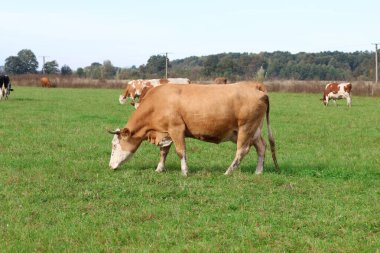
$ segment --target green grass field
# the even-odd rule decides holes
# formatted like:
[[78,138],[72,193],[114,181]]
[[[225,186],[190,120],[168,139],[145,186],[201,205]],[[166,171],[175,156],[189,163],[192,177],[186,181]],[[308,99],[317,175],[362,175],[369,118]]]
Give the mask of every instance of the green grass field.
[[180,162],[173,149],[169,155],[165,173],[158,174],[154,171],[159,159],[159,148],[144,142],[131,161],[115,172],[108,169],[112,136],[105,130],[125,126],[133,107],[118,104],[119,90],[91,89],[50,89],[16,87],[8,101],[0,101],[0,252],[308,252],[380,252],[380,99],[354,96],[352,108],[348,109],[343,101],[338,101],[339,107],[330,106],[326,108],[319,101],[321,94],[271,93],[271,124],[276,140],[278,161],[283,173],[276,173],[268,151],[263,175],[255,176],[256,152],[252,149],[231,177],[223,175],[235,155],[235,145],[229,142],[218,145],[187,139],[188,161],[190,176],[186,178],[181,175]]

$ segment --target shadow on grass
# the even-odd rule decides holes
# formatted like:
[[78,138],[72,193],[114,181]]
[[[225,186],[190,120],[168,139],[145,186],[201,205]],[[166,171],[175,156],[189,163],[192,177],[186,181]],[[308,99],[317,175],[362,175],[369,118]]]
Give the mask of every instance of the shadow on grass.
[[[264,164],[264,174],[277,174],[286,176],[303,177],[325,178],[349,180],[355,178],[359,179],[365,177],[367,178],[371,175],[363,175],[357,172],[352,168],[335,167],[328,164],[319,163],[317,164],[299,164],[288,162],[289,161],[283,162],[279,161],[280,171],[277,171],[273,163],[268,163]],[[207,164],[203,166],[193,165],[190,162],[189,167],[189,174],[216,174],[214,175],[224,174],[228,167],[228,164],[224,165]],[[139,163],[139,162],[128,164],[129,163],[123,165],[114,172],[121,172],[131,170],[137,172],[147,172],[149,171],[154,172],[156,168],[158,161],[150,161],[149,163],[145,162]],[[180,162],[172,161],[167,161],[165,168],[165,173],[176,173],[180,174],[181,172]],[[255,174],[256,168],[256,163],[250,164],[242,164],[235,170],[248,174]]]
[[9,98],[9,100],[16,101],[23,101],[21,102],[26,101],[28,102],[33,101],[37,101],[40,99],[30,98]]

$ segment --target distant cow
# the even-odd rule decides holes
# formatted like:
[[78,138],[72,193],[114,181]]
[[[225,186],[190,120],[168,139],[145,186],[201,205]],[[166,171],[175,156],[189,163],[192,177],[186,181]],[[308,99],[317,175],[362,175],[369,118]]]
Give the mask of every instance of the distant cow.
[[131,104],[135,106],[137,108],[139,103],[135,103],[135,99],[138,99],[141,95],[144,89],[148,86],[148,88],[155,87],[161,85],[170,83],[171,84],[189,84],[190,80],[187,78],[169,78],[167,79],[149,79],[147,80],[141,79],[129,81],[122,95],[119,96],[119,100],[120,104],[125,104],[127,99],[127,98],[131,98],[132,100]]
[[342,98],[347,100],[347,106],[351,107],[352,101],[351,94],[352,84],[350,83],[341,83],[339,84],[335,82],[327,84],[324,91],[322,100],[325,106],[327,106],[330,99],[334,99],[333,100],[336,106],[336,99],[342,99]]
[[[168,78],[167,81],[168,79],[168,83],[173,84],[189,84],[191,83],[190,79],[186,78]],[[165,80],[164,78],[163,80]]]
[[9,95],[10,95],[10,91],[13,91],[12,87],[11,89],[11,84],[10,79],[8,75],[0,75],[0,100],[4,98],[4,99],[8,99]]
[[40,80],[40,82],[43,88],[44,87],[49,88],[51,87],[51,83],[48,77],[42,77]]
[[236,83],[237,84],[248,84],[253,86],[258,90],[263,91],[261,92],[267,93],[267,89],[265,85],[263,83],[255,81],[241,81]]
[[227,78],[223,77],[218,77],[214,79],[214,83],[217,84],[227,84]]
[[109,165],[111,169],[115,169],[130,159],[139,147],[142,141],[146,140],[160,147],[160,161],[155,171],[160,172],[164,170],[166,158],[172,143],[174,143],[176,151],[181,161],[181,173],[186,176],[188,172],[185,143],[185,136],[216,144],[227,141],[231,141],[237,144],[237,148],[235,158],[225,173],[226,175],[230,174],[237,168],[244,157],[249,151],[252,144],[256,149],[258,156],[256,174],[262,174],[266,145],[261,135],[264,118],[266,119],[271,150],[275,167],[279,170],[275,153],[275,144],[270,127],[269,114],[269,99],[266,93],[257,90],[254,86],[247,84],[228,85],[224,86],[216,85],[188,85],[184,86],[167,84],[152,89],[147,93],[138,110],[134,111],[123,129],[109,132],[113,134],[112,151]]

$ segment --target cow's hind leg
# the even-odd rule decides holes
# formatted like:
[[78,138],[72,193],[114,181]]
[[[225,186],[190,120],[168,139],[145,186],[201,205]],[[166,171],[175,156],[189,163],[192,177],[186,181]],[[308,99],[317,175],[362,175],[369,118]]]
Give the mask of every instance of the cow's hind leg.
[[244,157],[249,151],[250,150],[250,146],[249,145],[245,145],[245,146],[238,147],[235,157],[233,161],[227,170],[227,171],[223,174],[228,175],[232,174],[235,169],[237,168]]
[[264,165],[265,158],[266,144],[261,135],[260,137],[253,140],[252,139],[252,144],[256,149],[256,150],[258,157],[256,169],[255,174],[262,174]]
[[179,157],[181,161],[181,170],[183,175],[186,176],[188,175],[188,168],[186,159],[185,144],[185,138],[184,131],[185,133],[185,128],[183,125],[183,128],[179,127],[177,127],[175,131],[169,132],[169,134],[172,139],[175,146],[176,152]]
[[250,149],[250,145],[249,134],[239,131],[237,143],[237,149],[235,157],[233,161],[229,167],[224,174],[227,175],[229,175],[237,168],[244,157],[249,151]]
[[165,164],[166,158],[169,152],[171,145],[167,145],[169,146],[160,147],[160,160],[157,166],[156,171],[157,172],[162,172],[165,168]]

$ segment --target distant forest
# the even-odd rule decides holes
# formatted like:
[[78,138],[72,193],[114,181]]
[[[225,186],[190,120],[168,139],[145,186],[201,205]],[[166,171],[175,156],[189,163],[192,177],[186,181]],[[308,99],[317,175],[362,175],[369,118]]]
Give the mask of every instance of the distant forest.
[[[348,53],[336,51],[331,51],[316,53],[307,53],[303,52],[295,54],[280,51],[270,53],[266,52],[258,53],[226,53],[204,56],[194,56],[176,60],[168,61],[168,77],[187,77],[194,81],[212,80],[216,77],[225,77],[230,81],[247,80],[256,79],[258,72],[264,73],[266,80],[288,79],[297,80],[342,80],[353,81],[357,80],[370,81],[375,79],[375,52],[361,51]],[[63,65],[60,70],[56,61],[47,62],[44,66],[44,74],[76,75],[83,78],[104,79],[137,79],[160,78],[165,77],[166,65],[166,57],[162,55],[154,55],[149,58],[146,64],[137,67],[133,66],[128,68],[115,67],[108,59],[102,63],[94,62],[89,66],[72,71],[69,66]],[[30,49],[24,49],[16,56],[11,56],[6,59],[4,69],[9,74],[18,74],[37,73],[38,63],[34,54]]]
[[257,54],[239,53],[229,53],[199,57],[191,57],[180,60],[171,61],[171,73],[180,76],[189,76],[195,79],[207,79],[218,76],[224,76],[231,80],[254,79],[256,74],[262,66],[265,71],[265,75],[266,79],[284,79],[307,80],[373,80],[375,69],[375,58],[374,53],[364,52],[345,53],[341,52],[301,53],[293,54],[286,52],[277,51],[272,53],[261,53]]
[[[228,78],[231,81],[254,79],[261,67],[265,72],[265,79],[273,80],[278,79],[311,80],[374,80],[375,64],[375,54],[369,51],[348,53],[340,52],[302,53],[292,54],[288,52],[277,51],[272,53],[263,52],[258,54],[248,53],[225,53],[200,57],[194,56],[182,59],[169,61],[169,77],[187,77],[193,80],[211,80],[216,77],[221,76]],[[135,67],[119,71],[119,75],[123,72],[129,77],[134,77],[127,79],[161,77],[165,75],[165,57],[157,55],[150,58],[147,64],[137,68]]]

